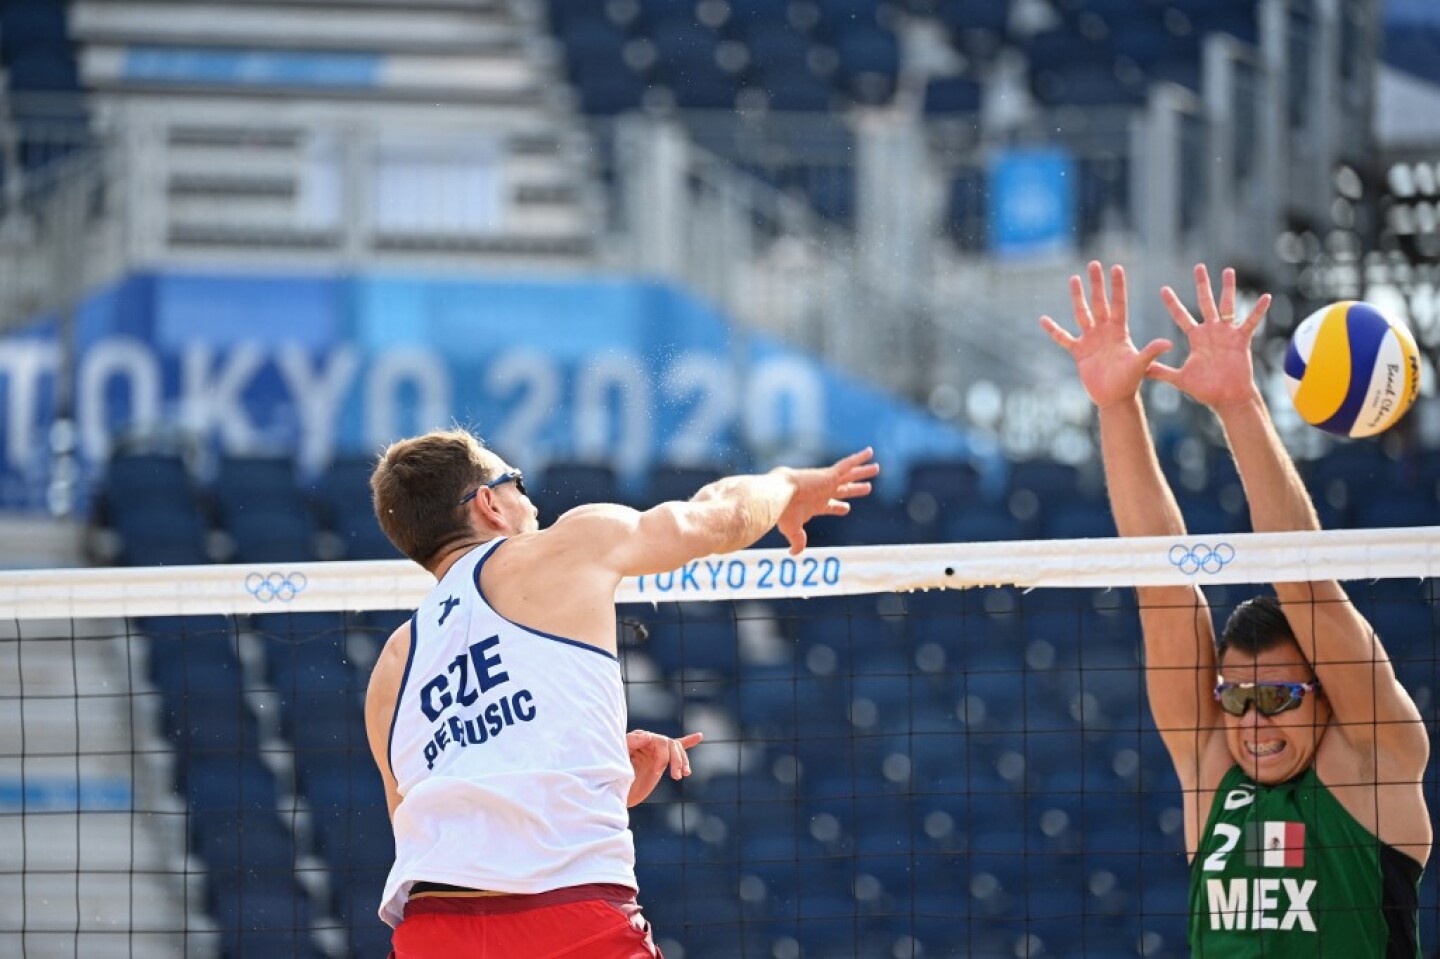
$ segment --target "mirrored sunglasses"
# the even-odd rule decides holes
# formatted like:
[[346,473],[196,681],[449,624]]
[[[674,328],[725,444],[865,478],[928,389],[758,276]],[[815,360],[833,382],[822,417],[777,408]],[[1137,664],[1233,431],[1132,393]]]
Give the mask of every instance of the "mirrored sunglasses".
[[1318,681],[1303,683],[1277,682],[1239,683],[1222,683],[1216,686],[1214,696],[1224,710],[1231,715],[1243,717],[1251,704],[1263,715],[1270,716],[1299,707],[1307,693],[1319,687]]

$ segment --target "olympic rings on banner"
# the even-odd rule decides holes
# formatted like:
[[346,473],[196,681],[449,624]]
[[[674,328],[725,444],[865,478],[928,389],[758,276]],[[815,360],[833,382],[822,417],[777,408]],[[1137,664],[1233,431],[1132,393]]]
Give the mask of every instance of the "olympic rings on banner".
[[1191,547],[1179,543],[1171,547],[1168,557],[1171,564],[1187,575],[1194,575],[1200,572],[1212,574],[1218,573],[1235,558],[1235,550],[1230,544],[1222,542],[1212,547],[1202,542]]
[[308,578],[301,572],[286,573],[272,572],[268,574],[251,573],[245,578],[244,587],[258,602],[265,603],[276,601],[284,603],[292,600],[308,586]]

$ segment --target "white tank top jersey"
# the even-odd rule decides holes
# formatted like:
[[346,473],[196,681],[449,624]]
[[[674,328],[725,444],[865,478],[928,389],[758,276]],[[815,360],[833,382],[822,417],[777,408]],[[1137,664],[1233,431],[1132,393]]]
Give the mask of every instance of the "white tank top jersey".
[[393,819],[397,855],[383,894],[380,917],[393,927],[401,921],[412,883],[429,881],[505,893],[533,894],[580,884],[605,883],[636,888],[633,838],[628,827],[627,795],[634,776],[625,741],[627,717],[620,666],[615,656],[593,646],[530,629],[505,619],[487,603],[478,582],[485,561],[504,539],[473,549],[453,565],[414,613],[409,661],[402,677],[387,755],[402,799]]

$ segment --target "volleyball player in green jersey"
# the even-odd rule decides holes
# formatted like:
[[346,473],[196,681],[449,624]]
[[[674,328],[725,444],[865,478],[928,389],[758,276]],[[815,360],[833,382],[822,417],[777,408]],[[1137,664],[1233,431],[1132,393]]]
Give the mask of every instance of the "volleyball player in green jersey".
[[[1276,597],[1260,596],[1237,607],[1216,642],[1209,608],[1199,587],[1141,587],[1139,591],[1150,709],[1182,784],[1187,854],[1190,860],[1189,944],[1197,957],[1336,957],[1417,957],[1417,888],[1433,834],[1420,787],[1429,747],[1419,712],[1397,680],[1382,644],[1336,582],[1274,583]],[[1197,322],[1168,287],[1161,298],[1190,343],[1189,355],[1178,369],[1157,362],[1172,344],[1160,339],[1137,349],[1129,335],[1124,269],[1114,266],[1108,296],[1102,266],[1089,264],[1089,300],[1081,277],[1071,277],[1071,294],[1078,336],[1043,316],[1043,328],[1074,357],[1082,383],[1097,409],[1108,492],[1118,530],[1124,536],[1165,536],[1189,545],[1182,516],[1158,463],[1138,389],[1146,376],[1172,385],[1217,414],[1240,475],[1257,533],[1319,529],[1312,502],[1278,437],[1252,373],[1251,340],[1270,303],[1266,295],[1242,322],[1236,322],[1234,274],[1225,271],[1218,307],[1204,266],[1195,269],[1202,320]]]

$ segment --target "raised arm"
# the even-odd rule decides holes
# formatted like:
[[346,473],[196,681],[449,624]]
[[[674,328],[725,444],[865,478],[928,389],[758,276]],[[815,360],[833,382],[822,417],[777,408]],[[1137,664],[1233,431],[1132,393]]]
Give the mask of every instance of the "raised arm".
[[765,474],[725,477],[700,489],[690,500],[664,503],[643,512],[609,504],[580,507],[565,514],[543,535],[565,540],[568,548],[579,551],[614,574],[616,578],[666,572],[700,557],[737,550],[752,545],[773,527],[778,527],[796,554],[807,545],[806,522],[818,515],[844,516],[851,509],[848,500],[870,494],[872,478],[880,471],[869,448],[845,457],[828,467],[802,469],[778,468]]
[[[1179,370],[1156,363],[1150,375],[1172,384],[1212,409],[1219,419],[1241,476],[1255,532],[1319,530],[1320,526],[1309,495],[1277,433],[1252,373],[1251,342],[1268,306],[1268,294],[1242,323],[1235,322],[1235,278],[1231,269],[1223,274],[1220,304],[1215,303],[1208,273],[1202,264],[1195,271],[1202,322],[1197,322],[1169,287],[1161,293],[1167,307],[1190,341],[1191,353]],[[1275,583],[1275,590],[1291,626],[1333,707],[1338,733],[1363,752],[1375,750],[1382,762],[1377,775],[1408,775],[1423,772],[1429,747],[1418,709],[1397,680],[1384,647],[1337,581]]]
[[[1098,262],[1089,264],[1089,302],[1080,276],[1070,278],[1070,293],[1079,335],[1073,337],[1048,316],[1041,323],[1054,340],[1073,356],[1082,383],[1097,408],[1108,497],[1121,536],[1184,536],[1184,520],[1157,458],[1138,390],[1150,364],[1172,344],[1159,339],[1138,350],[1130,338],[1126,282],[1122,266],[1111,269],[1111,297],[1106,296],[1104,271]],[[1214,636],[1208,606],[1198,587],[1142,587],[1137,590],[1145,648],[1147,690],[1152,714],[1188,795],[1201,784],[1201,758],[1221,722],[1212,692],[1215,679]]]

